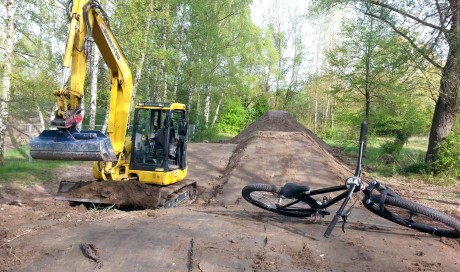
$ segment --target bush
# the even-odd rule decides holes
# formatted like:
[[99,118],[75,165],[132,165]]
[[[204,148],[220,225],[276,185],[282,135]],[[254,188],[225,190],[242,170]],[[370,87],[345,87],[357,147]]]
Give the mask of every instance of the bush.
[[407,166],[403,169],[403,173],[406,174],[429,174],[431,171],[430,166],[428,163],[424,162],[417,162]]
[[216,124],[217,131],[225,133],[236,134],[244,128],[246,124],[247,115],[245,109],[239,100],[231,100],[227,101],[224,105],[221,113]]
[[438,158],[435,162],[433,166],[436,174],[444,174],[455,177],[460,178],[460,136],[459,136],[452,132],[440,146],[439,149]]

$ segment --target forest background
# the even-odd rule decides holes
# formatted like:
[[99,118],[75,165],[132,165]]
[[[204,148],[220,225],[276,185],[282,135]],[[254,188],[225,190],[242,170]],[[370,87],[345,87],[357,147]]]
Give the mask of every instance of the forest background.
[[[300,8],[282,1],[220,0],[100,0],[110,20],[110,25],[130,64],[134,77],[135,103],[143,101],[185,103],[190,111],[190,123],[195,125],[194,141],[235,135],[268,110],[284,110],[289,112],[308,128],[333,145],[343,147],[355,145],[360,122],[369,122],[369,147],[374,164],[385,174],[440,174],[457,180],[460,176],[460,125],[458,121],[460,80],[460,8],[442,0],[402,1],[350,1],[314,0]],[[69,0],[0,0],[0,74],[1,78],[0,117],[0,165],[4,164],[4,139],[9,127],[16,124],[37,124],[38,131],[47,128],[54,109],[52,91],[59,88],[62,60],[69,23],[67,12]],[[85,110],[84,128],[104,130],[110,85],[107,67],[94,45],[89,60],[84,102]],[[405,148],[410,139],[421,139],[421,149],[409,152]]]

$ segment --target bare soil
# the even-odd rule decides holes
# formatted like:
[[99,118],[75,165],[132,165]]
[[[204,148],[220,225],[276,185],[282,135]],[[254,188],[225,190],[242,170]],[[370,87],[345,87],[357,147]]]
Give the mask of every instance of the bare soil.
[[66,190],[59,190],[57,196],[61,196],[65,199],[85,199],[85,201],[93,201],[99,203],[108,203],[120,206],[130,206],[148,209],[153,209],[159,206],[160,200],[160,191],[159,187],[148,185],[135,180],[131,180],[126,182],[112,181],[78,181],[80,182],[65,181],[61,184],[66,185],[70,185],[69,189],[62,187]]
[[[189,177],[199,182],[197,199],[193,204],[167,209],[126,211],[113,209],[107,210],[86,209],[82,206],[70,206],[67,202],[54,200],[60,180],[74,181],[92,180],[91,163],[83,163],[79,166],[62,169],[51,169],[62,177],[46,184],[29,187],[14,186],[0,189],[0,271],[300,271],[458,271],[460,247],[459,240],[434,237],[401,227],[372,214],[357,204],[351,215],[343,233],[339,223],[329,240],[322,237],[331,216],[316,222],[312,219],[291,218],[266,212],[245,202],[241,196],[241,189],[247,184],[264,182],[279,185],[288,181],[306,184],[313,188],[342,184],[353,171],[331,154],[329,147],[284,112],[269,112],[230,142],[221,144],[196,143],[188,145]],[[384,180],[394,191],[419,203],[445,211],[460,218],[460,186],[438,187],[419,182]],[[335,213],[336,207],[329,211]]]

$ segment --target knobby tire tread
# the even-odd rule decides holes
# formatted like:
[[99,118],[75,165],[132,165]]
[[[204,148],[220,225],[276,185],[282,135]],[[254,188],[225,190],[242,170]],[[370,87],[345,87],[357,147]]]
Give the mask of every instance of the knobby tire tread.
[[[440,229],[423,222],[418,224],[417,220],[413,222],[401,217],[398,215],[385,208],[383,211],[376,205],[365,205],[370,211],[380,216],[397,224],[419,231],[442,237],[455,238],[460,238],[460,220],[457,219],[435,209],[416,203],[410,201],[400,197],[391,196],[387,196],[385,200],[385,206],[392,206],[407,210],[408,212],[412,212],[423,215],[430,218],[434,221],[442,222],[445,226],[445,228]],[[380,195],[372,195],[371,200],[375,203],[379,203]]]

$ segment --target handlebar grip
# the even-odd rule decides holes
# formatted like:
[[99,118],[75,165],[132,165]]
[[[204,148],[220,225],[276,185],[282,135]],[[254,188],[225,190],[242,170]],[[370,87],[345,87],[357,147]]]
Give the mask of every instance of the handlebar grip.
[[330,238],[329,237],[338,221],[341,216],[338,214],[336,214],[331,222],[328,226],[326,232],[324,233],[324,237],[326,238]]
[[365,137],[367,133],[367,122],[362,122],[361,126],[360,137],[360,142],[364,142],[365,141]]

